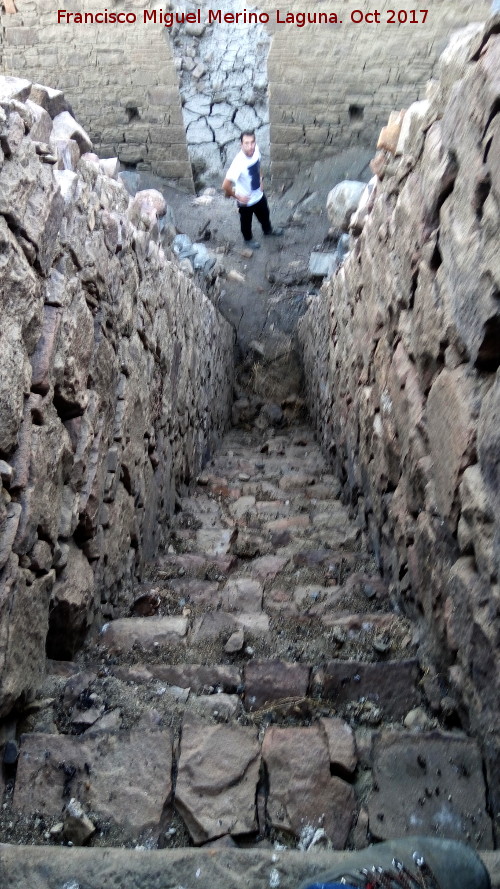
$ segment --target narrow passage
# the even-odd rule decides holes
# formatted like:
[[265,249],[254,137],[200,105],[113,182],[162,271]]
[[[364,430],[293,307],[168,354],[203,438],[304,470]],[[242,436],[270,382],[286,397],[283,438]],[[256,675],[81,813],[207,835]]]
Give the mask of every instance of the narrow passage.
[[339,499],[339,483],[329,472],[309,427],[300,421],[297,402],[284,409],[283,427],[259,431],[242,422],[228,433],[191,492],[178,499],[169,548],[151,568],[149,580],[138,590],[132,610],[117,612],[71,663],[52,661],[38,701],[26,720],[15,780],[8,779],[2,821],[1,841],[129,846],[152,848],[223,842],[245,847],[271,842],[304,849],[319,844],[340,848],[412,832],[453,835],[484,847],[491,846],[491,823],[485,808],[485,787],[477,744],[446,723],[440,703],[425,695],[425,665],[419,661],[418,635],[405,617],[392,610],[389,594],[364,546],[362,532]]

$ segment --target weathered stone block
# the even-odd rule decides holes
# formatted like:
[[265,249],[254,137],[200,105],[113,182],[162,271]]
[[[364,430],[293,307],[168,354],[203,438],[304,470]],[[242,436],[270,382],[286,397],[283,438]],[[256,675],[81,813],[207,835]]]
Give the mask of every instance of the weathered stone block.
[[214,690],[221,690],[224,694],[234,695],[242,680],[240,669],[233,666],[225,665],[208,665],[180,664],[175,666],[161,665],[152,665],[149,669],[152,675],[159,679],[172,685],[191,690],[194,694],[208,694]]
[[0,377],[0,453],[4,458],[12,455],[18,443],[18,434],[23,415],[24,393],[29,390],[30,374],[29,364],[23,354],[23,345],[20,326],[17,322],[11,322],[7,318],[0,332],[0,347],[3,357],[2,361],[3,371]]
[[493,577],[495,573],[494,540],[494,513],[479,464],[476,464],[465,469],[460,487],[460,498],[461,510],[458,528],[458,540],[461,550],[466,553],[473,552],[480,572],[488,578]]
[[388,382],[388,387],[392,403],[398,435],[401,445],[401,454],[403,461],[408,454],[416,437],[425,431],[424,414],[424,398],[422,388],[414,362],[410,360],[406,351],[400,341],[395,350],[389,371]]
[[158,831],[162,811],[171,794],[172,741],[170,731],[143,729],[120,734],[119,744],[116,735],[111,733],[87,739],[66,736],[35,734],[22,736],[14,808],[21,812],[37,812],[49,818],[59,818],[66,799],[70,796],[77,797],[84,807],[123,830],[126,837],[138,840],[145,831]]
[[5,75],[0,78],[0,101],[7,101],[11,99],[15,99],[19,101],[25,101],[29,96],[31,88],[31,82],[25,79],[7,75]]
[[238,578],[227,582],[221,593],[222,608],[229,611],[254,612],[258,612],[262,611],[262,600],[263,590],[262,585],[259,581],[249,578]]
[[33,115],[35,120],[30,129],[30,134],[31,138],[39,142],[48,143],[52,132],[52,119],[46,110],[39,105],[29,99],[26,103],[26,107],[29,108]]
[[255,799],[260,765],[260,747],[254,729],[235,726],[211,725],[186,717],[183,724],[180,758],[175,798],[176,807],[185,821],[193,841],[197,844],[227,834],[244,834],[257,830]]
[[50,306],[44,306],[43,313],[43,325],[41,335],[31,359],[32,369],[32,376],[31,385],[32,391],[47,394],[51,384],[51,374],[62,315],[61,310]]
[[182,617],[151,617],[147,618],[123,618],[104,625],[101,632],[101,640],[107,649],[114,651],[130,651],[134,645],[150,650],[171,644],[180,643],[187,633],[188,625],[187,619]]
[[48,625],[48,610],[50,593],[56,574],[52,571],[27,586],[24,572],[18,568],[18,558],[12,553],[4,568],[0,572],[0,714],[4,716],[25,696],[35,691],[45,668],[45,641]]
[[33,424],[29,441],[29,477],[27,485],[23,490],[20,498],[22,513],[13,550],[20,554],[29,552],[39,535],[54,545],[58,535],[63,487],[66,480],[72,452],[69,437],[54,408],[51,404],[45,412],[44,425]]
[[405,832],[417,831],[424,835],[436,835],[470,842],[481,848],[492,848],[492,824],[486,810],[484,783],[476,777],[481,774],[481,755],[475,742],[452,734],[438,733],[414,735],[406,733],[385,731],[377,738],[374,748],[374,773],[376,788],[370,796],[368,804],[371,834],[380,839],[396,838]]
[[500,522],[500,373],[497,372],[494,383],[483,402],[479,419],[478,436],[478,443],[479,461],[483,477],[487,488],[490,501],[497,523]]
[[62,313],[56,354],[54,360],[54,392],[60,416],[69,416],[82,413],[88,402],[88,391],[87,384],[94,347],[94,321],[82,292],[77,292],[71,304]]
[[330,776],[330,757],[326,737],[318,725],[307,728],[283,728],[271,727],[266,732],[262,747],[262,756],[267,768],[269,780],[268,814],[273,827],[299,837],[306,829],[323,827],[334,848],[343,848],[354,816],[355,800],[353,788],[341,779]]
[[84,129],[77,122],[68,111],[62,111],[53,118],[53,124],[52,137],[56,140],[75,140],[79,146],[81,153],[91,152],[93,147],[92,143]]
[[353,774],[358,763],[358,758],[356,748],[356,743],[354,733],[350,725],[343,720],[337,717],[320,718],[320,724],[325,732],[327,740],[330,758],[330,767],[336,770],[342,770],[349,774]]
[[500,631],[497,613],[497,597],[487,580],[478,573],[473,558],[460,558],[453,566],[450,572],[446,588],[447,597],[444,607],[444,617],[448,644],[451,650],[458,653],[458,657],[464,669],[464,683],[459,693],[469,696],[471,692],[470,681],[472,676],[476,685],[485,690],[489,686],[492,693],[485,704],[482,717],[486,725],[489,711],[493,726],[497,720],[496,709],[493,703],[497,683],[495,677],[495,652]]
[[[404,115],[398,140],[395,155],[404,155],[408,153],[416,153],[415,146],[422,130],[430,105],[428,98],[420,101],[412,103]],[[423,141],[423,133],[421,137]]]
[[58,188],[54,182],[51,167],[40,162],[34,151],[33,145],[26,140],[22,144],[11,163],[4,165],[0,171],[0,212],[13,218],[14,222],[35,247],[38,263],[43,274],[48,273],[56,248],[56,239],[62,220],[64,209],[64,203]]
[[17,531],[21,510],[21,506],[17,503],[5,503],[2,496],[0,503],[0,572],[6,564],[10,558],[12,547]]
[[61,90],[55,89],[34,82],[31,86],[29,96],[30,100],[45,109],[52,119],[64,111],[69,111],[68,104]]
[[319,670],[316,681],[321,681],[324,695],[338,704],[368,700],[385,715],[398,719],[402,717],[413,707],[419,703],[419,697],[416,685],[418,674],[418,664],[415,660],[391,661],[376,663],[363,663],[356,661],[332,660]]
[[451,371],[444,369],[436,379],[430,391],[427,402],[427,423],[430,451],[434,464],[433,476],[435,485],[437,505],[441,515],[451,520],[452,526],[456,525],[458,510],[457,498],[460,479],[465,468],[474,461],[476,438],[477,410],[474,380],[464,367]]
[[245,705],[247,710],[253,711],[273,702],[288,698],[292,699],[307,696],[310,669],[307,665],[287,663],[277,660],[255,660],[248,663],[245,668]]
[[16,111],[12,111],[9,115],[6,123],[2,128],[0,135],[0,147],[4,154],[9,158],[17,153],[25,134],[25,124],[23,118]]
[[94,576],[91,566],[81,551],[71,542],[69,547],[67,564],[59,576],[51,591],[50,612],[47,640],[47,653],[50,658],[71,660],[83,641],[94,614],[95,604],[95,589]]

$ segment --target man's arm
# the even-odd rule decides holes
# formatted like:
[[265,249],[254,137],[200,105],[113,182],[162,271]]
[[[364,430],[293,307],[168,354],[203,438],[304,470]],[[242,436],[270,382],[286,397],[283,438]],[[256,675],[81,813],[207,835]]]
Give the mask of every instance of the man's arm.
[[249,197],[243,194],[238,194],[236,191],[235,183],[229,179],[225,178],[222,184],[222,188],[227,198],[233,197],[241,204],[248,204]]
[[235,197],[235,185],[229,178],[225,178],[222,184],[222,188],[227,198]]

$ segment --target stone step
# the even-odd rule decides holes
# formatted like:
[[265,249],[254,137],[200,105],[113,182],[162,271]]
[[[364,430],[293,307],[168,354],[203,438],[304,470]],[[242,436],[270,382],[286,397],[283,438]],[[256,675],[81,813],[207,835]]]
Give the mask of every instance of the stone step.
[[[347,661],[329,661],[323,668],[302,662],[288,662],[277,659],[255,659],[243,664],[221,664],[205,665],[186,663],[171,665],[164,664],[110,665],[105,674],[127,684],[128,689],[157,681],[163,688],[160,694],[172,697],[176,703],[186,704],[189,696],[204,695],[239,694],[248,713],[265,708],[272,709],[276,705],[308,698],[307,709],[312,713],[329,709],[336,712],[344,711],[363,724],[379,725],[383,718],[399,721],[425,699],[418,686],[419,668],[415,659],[374,663]],[[88,719],[87,700],[83,699],[83,712],[77,699],[73,700],[65,691],[67,713],[59,718],[66,722],[75,722],[83,731]],[[85,689],[96,687],[96,678],[102,671],[101,667],[90,668],[82,674],[77,674],[78,681],[86,682]],[[94,722],[101,711],[92,707]],[[114,692],[115,696],[125,693],[116,686]],[[178,689],[187,691],[187,695],[179,694]]]
[[[145,849],[64,848],[41,846],[3,846],[0,864],[0,875],[4,889],[26,889],[27,885],[41,889],[58,889],[62,887],[80,887],[83,873],[85,877],[85,889],[101,889],[110,885],[115,889],[129,889],[136,886],[146,889],[158,889],[159,885],[188,887],[200,885],[200,889],[243,889],[272,886],[282,889],[297,889],[302,883],[330,870],[349,870],[350,853],[320,850],[315,846],[308,854],[284,848],[277,850],[264,843],[257,848],[246,850],[231,846],[167,849],[152,852]],[[500,888],[500,851],[481,851],[480,856],[489,871],[493,889]]]
[[227,576],[236,564],[236,557],[230,555],[210,557],[206,555],[191,553],[184,554],[174,554],[163,557],[157,564],[155,571],[156,576],[163,580],[186,576],[209,580],[214,579],[222,579]]
[[242,660],[267,656],[271,650],[278,658],[327,662],[333,658],[350,658],[357,662],[385,662],[389,659],[404,660],[413,655],[415,644],[408,620],[390,612],[369,610],[370,602],[361,598],[356,613],[349,610],[357,599],[349,587],[310,585],[287,588],[276,582],[266,590],[258,579],[247,577],[234,577],[219,587],[216,583],[193,579],[174,584],[168,595],[163,591],[140,597],[135,604],[159,603],[158,608],[166,607],[171,613],[119,618],[104,624],[98,636],[82,653],[83,659],[95,658],[96,650],[104,666],[112,658],[126,664],[139,656],[196,662],[202,654],[206,662],[223,662],[235,655]]
[[[229,489],[218,495],[197,495],[181,501],[183,511],[176,515],[172,524],[173,530],[190,530],[232,527],[246,518],[255,522],[265,523],[274,513],[278,514],[273,518],[288,518],[303,515],[308,515],[312,523],[334,527],[350,523],[347,510],[340,501],[334,498],[328,498],[328,489],[323,486],[300,487],[295,489],[292,495],[288,489],[280,490],[270,486],[257,492],[254,484],[251,491],[249,482],[244,493],[236,489]],[[227,513],[221,509],[221,501],[217,502],[216,497],[227,499]]]
[[[379,838],[393,838],[417,828],[421,834],[453,833],[457,838],[469,839],[483,848],[492,848],[493,840],[479,750],[475,742],[456,732],[403,730],[396,722],[389,728],[355,729],[337,714],[317,715],[305,725],[298,724],[290,707],[282,724],[270,722],[266,688],[271,668],[269,664],[253,664],[248,675],[248,713],[234,707],[235,694],[195,695],[193,707],[174,708],[174,702],[157,683],[149,684],[149,702],[144,702],[145,676],[136,710],[122,687],[121,725],[98,720],[79,735],[36,731],[21,736],[16,780],[4,806],[2,820],[9,819],[5,839],[15,842],[27,826],[36,843],[52,843],[55,838],[78,843],[75,823],[68,818],[67,801],[76,798],[85,811],[86,824],[98,845],[146,844],[178,845],[179,832],[186,831],[185,842],[200,844],[225,836],[238,842],[257,843],[264,837],[301,840],[306,831],[323,829],[334,848],[343,847],[356,823]],[[283,692],[306,689],[308,672],[293,664],[279,666]],[[116,677],[106,676],[104,684],[110,700],[116,695]],[[93,707],[99,707],[99,695],[94,692]],[[85,702],[81,692],[74,704]]]
[[[0,823],[1,841],[55,845],[87,842],[94,846],[170,847],[228,842],[237,855],[239,846],[286,845],[305,849],[313,837],[335,848],[366,845],[370,837],[388,838],[411,830],[466,839],[487,849],[493,842],[483,773],[477,745],[458,730],[449,731],[443,695],[425,676],[417,634],[407,618],[393,612],[389,592],[364,548],[360,530],[338,498],[339,484],[331,475],[309,431],[303,427],[264,439],[233,429],[190,493],[177,498],[168,551],[160,556],[129,604],[114,607],[113,616],[85,645],[72,663],[51,662],[40,695],[17,728],[21,738],[17,771],[5,772]],[[266,886],[279,884],[267,874]]]
[[186,636],[188,629],[188,621],[186,617],[153,617],[124,618],[115,620],[102,626],[100,640],[101,644],[108,652],[115,653],[131,651],[134,647],[144,650],[152,650],[181,642]]

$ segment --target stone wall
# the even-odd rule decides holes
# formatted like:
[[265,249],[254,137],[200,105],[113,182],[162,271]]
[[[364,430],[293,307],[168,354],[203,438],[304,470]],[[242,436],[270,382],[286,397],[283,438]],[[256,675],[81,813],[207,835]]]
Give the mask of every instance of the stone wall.
[[[155,6],[132,0],[112,6],[111,12],[129,11],[138,15],[136,24],[57,24],[57,10],[46,0],[15,0],[16,14],[0,14],[0,73],[26,72],[26,77],[62,87],[101,156],[119,156],[121,161],[164,176],[191,190],[194,184],[186,145],[185,124],[195,123],[190,139],[206,147],[194,154],[212,168],[217,154],[211,135],[223,143],[231,138],[233,110],[226,100],[234,89],[227,79],[214,77],[209,90],[204,90],[204,69],[219,68],[219,76],[233,59],[233,80],[236,91],[245,87],[245,72],[238,68],[240,58],[248,57],[247,86],[252,86],[250,46],[260,44],[262,25],[215,23],[208,30],[199,25],[178,25],[176,40],[192,35],[192,55],[177,60],[183,80],[194,70],[200,97],[182,117],[178,78],[168,37],[170,31],[159,23],[142,23],[142,12]],[[418,9],[417,22],[387,23],[387,10],[396,5],[390,0],[377,4],[380,22],[354,24],[349,18],[356,5],[349,0],[338,0],[334,11],[343,24],[282,24],[277,21],[278,4],[262,0],[257,11],[269,14],[267,29],[273,36],[268,63],[272,174],[275,187],[291,182],[299,166],[357,144],[370,146],[392,108],[405,107],[422,92],[451,30],[486,16],[490,0],[432,0],[425,23]],[[317,14],[334,12],[326,0],[304,0],[299,9]],[[83,12],[105,9],[99,0],[85,0],[77,7]],[[209,34],[215,38],[217,53],[202,43]],[[240,28],[241,50],[233,43]],[[221,61],[220,46],[226,46]]]
[[[130,12],[138,15],[135,24],[89,24],[57,23],[57,7],[46,0],[15,0],[15,14],[3,13],[0,5],[0,74],[18,75],[20,71],[28,78],[63,90],[77,118],[85,127],[100,157],[119,157],[121,162],[175,181],[182,188],[194,191],[190,161],[188,157],[177,76],[166,30],[161,24],[142,23],[144,3],[134,0],[109,6],[109,12]],[[106,5],[96,0],[83,0],[77,5],[81,13],[103,11]]]
[[112,616],[117,602],[128,604],[135,579],[164,541],[177,488],[196,474],[228,420],[232,393],[233,332],[203,293],[166,258],[159,234],[159,216],[166,211],[159,192],[141,192],[132,200],[121,183],[105,173],[117,165],[89,153],[89,139],[65,108],[64,95],[15,78],[0,78],[0,285],[2,316],[0,328],[0,629],[0,715],[5,714],[20,697],[29,693],[43,668],[46,638],[48,655],[70,659],[96,615]]
[[[266,70],[270,39],[263,25],[248,26],[243,23],[221,23],[217,21],[210,24],[174,24],[170,31],[175,64],[178,69],[187,142],[197,186],[205,184],[219,186],[230,163],[240,148],[240,133],[245,130],[254,130],[265,167],[269,170],[269,122],[267,80]],[[198,0],[185,6],[192,13],[199,9],[204,23],[208,18],[208,10],[212,8],[211,0]],[[242,8],[239,0],[220,0],[216,8],[226,13],[234,13]]]
[[[424,95],[426,82],[432,76],[434,67],[451,31],[473,21],[482,21],[488,13],[489,2],[471,2],[467,0],[444,0],[427,4],[429,8],[426,22],[392,24],[387,22],[389,8],[409,10],[416,4],[396,4],[390,0],[370,5],[341,0],[334,4],[305,0],[299,6],[305,13],[336,12],[341,24],[276,24],[276,3],[265,0],[260,6],[270,14],[270,26],[274,34],[268,61],[272,174],[274,186],[289,183],[296,173],[299,165],[332,155],[352,145],[371,146],[392,109],[406,107],[417,98]],[[360,8],[364,11],[376,8],[380,14],[380,22],[356,24],[350,21],[350,12]],[[286,8],[281,11],[281,19],[286,16]]]
[[433,683],[458,701],[460,718],[470,721],[484,745],[494,795],[490,802],[498,823],[500,807],[500,666],[498,649],[500,637],[500,255],[497,242],[500,225],[500,15],[487,26],[481,52],[477,29],[455,41],[443,60],[442,75],[427,106],[414,107],[403,157],[378,156],[381,177],[373,209],[347,261],[312,303],[300,326],[309,402],[323,446],[341,474],[347,497],[358,505],[376,555],[400,605],[423,619],[423,637],[432,649],[440,670],[423,678],[432,699]]

